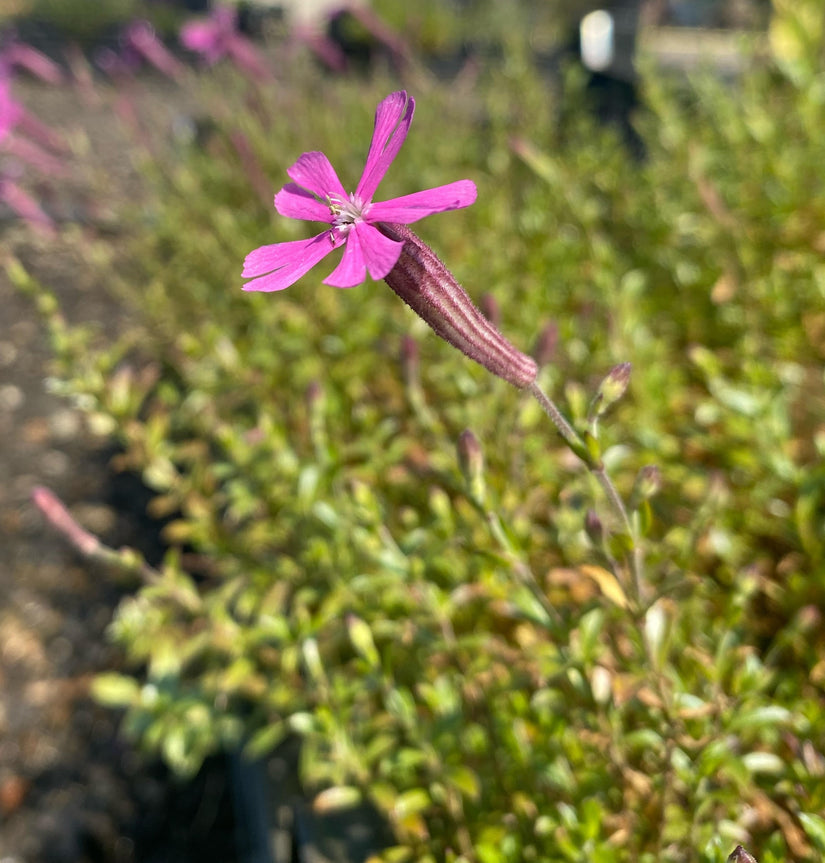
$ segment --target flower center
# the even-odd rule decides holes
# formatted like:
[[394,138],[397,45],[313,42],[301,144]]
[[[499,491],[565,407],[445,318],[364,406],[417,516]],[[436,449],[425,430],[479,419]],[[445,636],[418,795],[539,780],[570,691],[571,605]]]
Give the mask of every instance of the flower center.
[[345,237],[355,223],[362,220],[366,214],[369,204],[362,201],[358,196],[351,194],[347,200],[329,196],[327,200],[330,211],[333,216],[333,230],[337,232],[339,236]]

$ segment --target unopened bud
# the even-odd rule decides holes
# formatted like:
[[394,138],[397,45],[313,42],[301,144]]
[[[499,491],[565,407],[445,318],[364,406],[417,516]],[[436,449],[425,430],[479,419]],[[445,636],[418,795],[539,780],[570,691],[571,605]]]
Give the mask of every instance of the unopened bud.
[[597,514],[593,509],[589,509],[585,515],[584,524],[584,528],[587,535],[596,546],[601,546],[604,540],[605,536],[604,526],[601,520]]
[[519,388],[527,387],[534,382],[537,372],[535,361],[514,347],[478,309],[447,268],[429,247],[420,240],[406,225],[384,223],[380,226],[383,233],[391,239],[405,243],[397,263],[385,278],[386,282],[437,334],[491,372]]
[[497,301],[493,295],[489,293],[485,293],[481,296],[480,303],[480,310],[490,323],[497,328],[500,327],[501,319],[501,315],[500,308]]
[[740,845],[738,845],[727,859],[728,863],[757,863],[756,859],[750,854]]
[[660,468],[656,465],[645,465],[639,472],[636,479],[632,495],[633,501],[637,503],[648,500],[655,496],[661,490],[662,484],[662,478]]
[[538,336],[532,351],[532,355],[539,366],[544,366],[550,364],[553,360],[555,356],[558,339],[558,326],[553,322],[548,322],[542,329]]
[[589,415],[592,420],[601,416],[617,401],[625,394],[629,384],[632,367],[630,363],[623,363],[613,367],[603,380],[590,406]]
[[64,504],[50,489],[37,485],[32,492],[32,500],[51,525],[55,528],[76,548],[83,554],[89,556],[93,555],[100,549],[101,545],[98,538],[80,526],[70,513]]
[[481,446],[477,438],[471,430],[465,429],[459,437],[457,447],[460,468],[467,484],[470,496],[477,502],[483,502],[486,491],[484,480],[484,460]]

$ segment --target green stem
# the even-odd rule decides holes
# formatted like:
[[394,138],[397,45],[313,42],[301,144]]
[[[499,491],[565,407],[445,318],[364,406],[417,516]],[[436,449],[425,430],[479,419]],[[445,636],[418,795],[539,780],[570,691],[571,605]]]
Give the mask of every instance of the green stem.
[[604,464],[587,446],[585,442],[566,419],[552,400],[541,388],[535,380],[526,389],[531,393],[551,420],[571,451],[582,460],[601,486],[611,507],[630,540],[631,550],[628,556],[629,567],[631,572],[631,588],[635,606],[638,611],[642,604],[642,585],[643,557],[637,531],[615,486],[606,471]]
[[590,466],[584,442],[564,417],[553,401],[544,392],[535,380],[527,388],[536,399],[555,426],[572,451]]
[[559,613],[549,600],[539,584],[531,568],[519,557],[508,538],[497,514],[491,510],[486,510],[485,514],[492,534],[501,547],[505,551],[514,570],[521,583],[525,586],[539,603],[550,620],[557,625],[561,623],[561,619]]

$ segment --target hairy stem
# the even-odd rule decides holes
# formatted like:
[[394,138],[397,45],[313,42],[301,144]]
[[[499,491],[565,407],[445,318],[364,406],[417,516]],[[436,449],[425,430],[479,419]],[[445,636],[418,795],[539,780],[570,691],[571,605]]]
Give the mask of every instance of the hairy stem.
[[630,540],[631,550],[628,555],[628,563],[631,576],[630,593],[638,610],[642,605],[643,581],[642,577],[643,559],[638,533],[616,488],[609,476],[601,459],[594,456],[588,448],[585,442],[566,419],[553,401],[534,380],[526,388],[534,397],[553,423],[570,450],[582,460],[601,486],[612,509]]

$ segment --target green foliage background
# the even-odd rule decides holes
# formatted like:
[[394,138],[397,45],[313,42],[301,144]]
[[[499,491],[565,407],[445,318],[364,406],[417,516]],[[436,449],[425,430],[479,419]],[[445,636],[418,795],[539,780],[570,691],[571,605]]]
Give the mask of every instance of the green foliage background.
[[[574,74],[556,95],[531,64],[524,20],[515,15],[501,24],[503,56],[445,85],[414,66],[403,77],[418,106],[410,137],[379,191],[386,198],[469,176],[480,188],[477,205],[422,222],[419,229],[474,297],[494,296],[506,335],[527,350],[551,321],[559,331],[555,355],[541,380],[579,423],[600,380],[618,362],[634,364],[630,389],[601,432],[610,471],[626,498],[645,464],[661,468],[662,492],[634,510],[644,530],[649,609],[634,615],[611,580],[605,549],[583,527],[590,507],[611,527],[598,486],[560,444],[536,405],[435,338],[381,283],[341,292],[321,285],[325,264],[283,294],[244,295],[239,274],[244,255],[258,245],[307,236],[306,226],[279,218],[260,194],[260,171],[275,191],[301,151],[322,148],[349,187],[361,173],[375,103],[400,84],[389,72],[363,79],[323,77],[299,57],[279,69],[275,84],[257,89],[221,69],[190,81],[209,122],[203,136],[172,160],[157,139],[142,157],[153,193],[131,225],[129,254],[100,245],[106,275],[134,307],[134,327],[114,344],[101,333],[67,328],[45,292],[38,299],[50,319],[65,386],[124,446],[122,465],[138,471],[157,495],[152,511],[176,516],[164,533],[172,547],[158,575],[123,602],[111,630],[137,671],[100,679],[99,697],[126,708],[126,728],[184,773],[221,746],[263,756],[290,732],[304,735],[303,781],[328,803],[367,795],[385,812],[398,840],[386,860],[721,861],[740,840],[764,863],[819,860],[825,850],[825,533],[823,338],[825,331],[825,199],[822,168],[825,73],[813,59],[822,45],[763,59],[736,83],[699,73],[688,83],[645,70],[641,127],[648,157],[639,164],[579,110],[586,94]],[[486,456],[484,475],[468,485],[458,466],[456,440],[472,428]],[[440,6],[423,4],[414,39],[439,30]],[[402,362],[402,340],[412,334],[420,350],[419,365]]]

